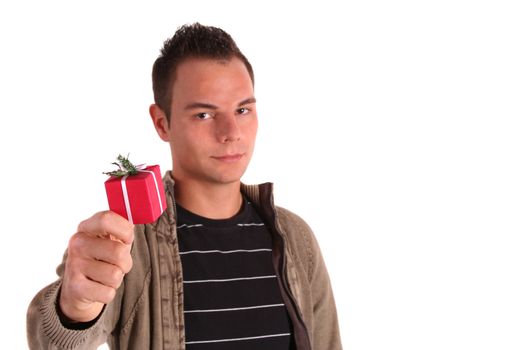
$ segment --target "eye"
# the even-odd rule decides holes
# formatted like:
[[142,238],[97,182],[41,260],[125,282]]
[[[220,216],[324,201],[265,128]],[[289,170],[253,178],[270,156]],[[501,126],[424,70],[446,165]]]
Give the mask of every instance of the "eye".
[[237,113],[243,115],[249,113],[251,110],[247,108],[242,107],[244,108],[239,108],[237,111]]
[[211,118],[212,117],[211,114],[210,114],[206,112],[201,112],[203,113],[199,113],[193,116],[196,117],[194,118],[201,120],[206,120]]

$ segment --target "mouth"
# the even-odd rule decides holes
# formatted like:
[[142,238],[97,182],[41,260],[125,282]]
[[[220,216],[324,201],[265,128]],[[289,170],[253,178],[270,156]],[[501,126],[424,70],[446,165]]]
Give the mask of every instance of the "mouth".
[[241,153],[237,154],[231,154],[219,156],[214,156],[210,157],[212,158],[219,161],[227,163],[231,163],[239,161],[244,155],[244,153]]

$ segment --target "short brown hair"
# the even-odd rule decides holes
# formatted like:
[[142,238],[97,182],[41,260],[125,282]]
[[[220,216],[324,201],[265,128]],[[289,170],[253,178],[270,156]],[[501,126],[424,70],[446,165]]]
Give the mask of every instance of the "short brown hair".
[[165,41],[160,54],[153,65],[152,76],[154,99],[155,103],[163,110],[169,122],[170,120],[170,114],[172,86],[175,79],[175,74],[177,66],[187,59],[192,58],[203,58],[221,60],[229,60],[235,57],[240,59],[245,65],[254,84],[254,76],[252,66],[237,46],[231,36],[222,29],[210,26],[204,26],[198,23],[188,25],[184,25],[178,28],[173,37]]

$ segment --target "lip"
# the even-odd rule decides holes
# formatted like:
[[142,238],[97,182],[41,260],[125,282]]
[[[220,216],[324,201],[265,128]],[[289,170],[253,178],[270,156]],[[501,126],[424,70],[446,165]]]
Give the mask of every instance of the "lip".
[[219,156],[213,156],[212,158],[222,162],[231,163],[235,162],[241,159],[244,155],[244,153],[240,154],[235,154]]

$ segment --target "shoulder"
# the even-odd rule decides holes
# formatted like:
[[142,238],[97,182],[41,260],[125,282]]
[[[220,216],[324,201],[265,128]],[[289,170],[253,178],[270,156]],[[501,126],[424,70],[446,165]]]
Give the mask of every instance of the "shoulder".
[[281,232],[287,244],[287,248],[294,259],[299,262],[306,268],[308,276],[311,277],[317,261],[320,257],[319,247],[314,234],[311,228],[304,219],[290,210],[280,207],[276,207],[277,221]]
[[296,236],[307,238],[309,236],[313,236],[313,233],[309,225],[300,216],[289,210],[281,207],[276,206],[277,219],[282,228],[287,231],[286,233]]

